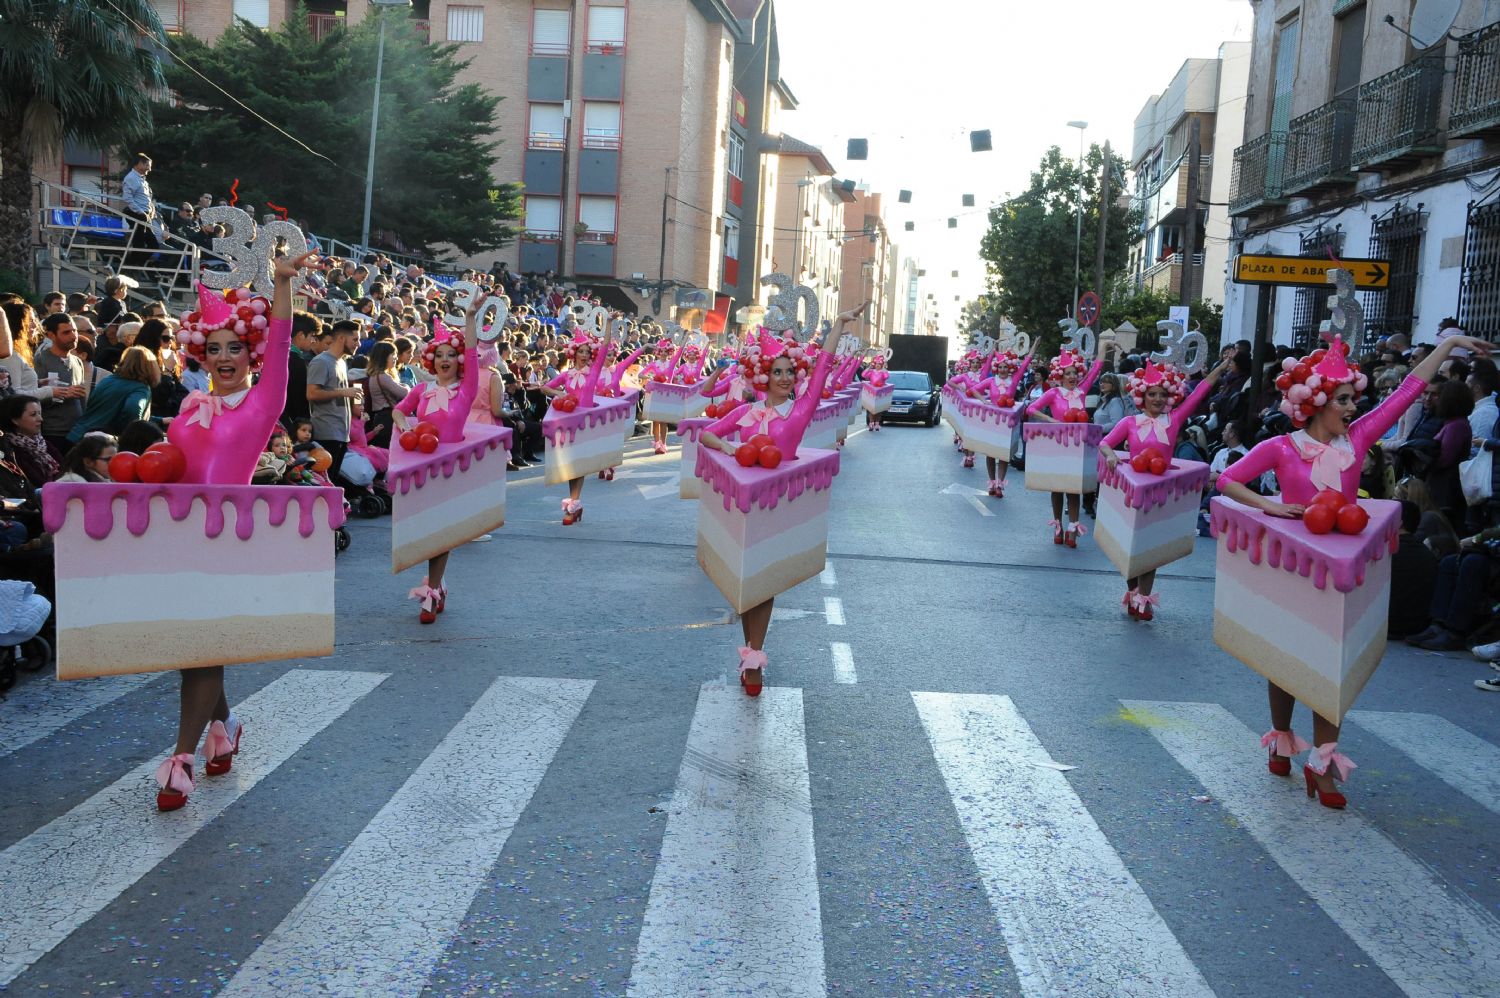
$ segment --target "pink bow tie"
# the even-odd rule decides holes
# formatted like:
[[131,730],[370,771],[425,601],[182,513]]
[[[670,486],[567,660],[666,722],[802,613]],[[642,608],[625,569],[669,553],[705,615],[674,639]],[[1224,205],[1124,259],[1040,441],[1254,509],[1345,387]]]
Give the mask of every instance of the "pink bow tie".
[[753,405],[740,419],[738,424],[742,429],[752,430],[751,437],[757,433],[768,433],[771,426],[779,417],[775,410],[767,406]]
[[1083,408],[1083,392],[1079,389],[1060,389],[1060,396],[1068,406],[1070,408]]
[[433,385],[433,391],[428,394],[426,412],[449,411],[451,400],[457,395],[457,386],[447,387]]
[[214,418],[224,411],[224,401],[223,397],[194,390],[180,404],[179,417],[189,422],[196,422],[206,429],[210,427]]
[[1144,414],[1139,414],[1134,417],[1138,438],[1145,443],[1153,436],[1162,444],[1170,446],[1170,416],[1164,414],[1154,418]]
[[1338,490],[1342,488],[1342,473],[1354,465],[1356,459],[1351,447],[1340,448],[1334,444],[1324,444],[1312,439],[1304,430],[1291,435],[1291,440],[1302,458],[1311,463],[1310,479],[1313,485],[1321,489],[1325,488]]

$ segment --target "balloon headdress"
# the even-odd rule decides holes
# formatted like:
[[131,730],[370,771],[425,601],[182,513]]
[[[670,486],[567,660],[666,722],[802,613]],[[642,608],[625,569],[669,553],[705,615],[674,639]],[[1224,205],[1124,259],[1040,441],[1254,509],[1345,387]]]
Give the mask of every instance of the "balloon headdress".
[[565,343],[562,348],[565,355],[569,360],[573,360],[580,349],[587,347],[591,353],[599,349],[600,344],[598,338],[590,335],[579,330]]
[[267,330],[271,309],[269,300],[245,288],[231,288],[220,294],[199,284],[197,288],[199,308],[182,316],[179,340],[188,354],[201,364],[206,364],[206,344],[209,334],[224,329],[231,329],[248,351],[252,370],[258,368],[264,360],[267,344]]
[[1348,360],[1349,346],[1336,336],[1325,349],[1320,349],[1301,359],[1287,358],[1283,361],[1283,372],[1276,378],[1276,385],[1284,396],[1279,408],[1299,427],[1304,426],[1328,401],[1339,386],[1346,384],[1353,385],[1356,399],[1368,387],[1368,379],[1357,364]]
[[789,335],[779,339],[762,327],[756,337],[748,337],[740,352],[740,375],[755,386],[757,390],[764,391],[769,381],[769,376],[776,360],[783,356],[790,358],[794,364],[796,384],[800,386],[808,377],[817,355],[817,350]]
[[964,352],[954,366],[954,375],[976,374],[983,368],[985,356],[978,351],[970,349]]
[[1126,389],[1137,410],[1145,411],[1145,396],[1148,390],[1155,387],[1162,387],[1168,394],[1167,408],[1171,409],[1180,404],[1185,396],[1186,375],[1174,365],[1166,364],[1158,365],[1149,359],[1145,366],[1128,375]]
[[1084,356],[1064,348],[1049,364],[1049,378],[1056,383],[1060,383],[1065,375],[1071,371],[1081,377],[1086,373],[1087,365]]
[[448,344],[458,355],[458,372],[461,376],[463,369],[463,357],[466,346],[463,332],[447,326],[439,318],[435,322],[435,336],[425,344],[422,356],[423,367],[431,374],[435,374],[436,355],[439,348]]
[[1019,371],[1023,358],[1012,350],[1004,350],[995,354],[991,369],[992,374],[1003,381],[1011,378]]

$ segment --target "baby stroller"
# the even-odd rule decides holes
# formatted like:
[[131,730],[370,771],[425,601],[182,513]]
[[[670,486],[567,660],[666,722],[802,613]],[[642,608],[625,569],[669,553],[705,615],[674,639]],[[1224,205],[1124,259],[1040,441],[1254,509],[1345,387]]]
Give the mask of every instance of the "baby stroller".
[[46,667],[52,659],[52,645],[40,634],[51,614],[51,603],[37,592],[30,582],[0,580],[0,692],[6,691],[15,683],[18,670],[33,672]]
[[382,477],[388,466],[388,449],[369,446],[364,421],[351,422],[349,447],[341,467],[340,475],[344,479],[346,496],[355,514],[363,518],[372,519],[391,514],[393,506],[390,494],[384,487]]
[[[296,445],[293,449],[294,456],[291,469],[288,474],[288,483],[293,485],[329,488],[336,487],[327,474],[326,451],[315,443]],[[352,536],[342,523],[335,531],[335,552],[339,555],[352,545]],[[344,490],[343,509],[346,519],[352,510],[348,490]],[[324,471],[317,468],[321,460]],[[322,455],[322,459],[315,457],[315,453]]]

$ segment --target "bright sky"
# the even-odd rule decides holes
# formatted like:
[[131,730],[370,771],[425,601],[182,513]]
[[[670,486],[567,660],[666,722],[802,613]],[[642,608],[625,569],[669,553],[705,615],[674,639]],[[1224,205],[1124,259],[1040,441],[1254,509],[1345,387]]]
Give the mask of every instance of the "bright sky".
[[[1252,15],[1248,0],[868,0],[856,4],[826,0],[777,0],[783,75],[801,106],[783,117],[786,132],[822,147],[837,170],[885,196],[887,223],[904,256],[914,254],[927,272],[921,292],[935,294],[944,333],[954,333],[961,304],[983,292],[985,281],[977,246],[986,228],[985,206],[1024,189],[1043,152],[1054,144],[1076,157],[1080,134],[1067,121],[1088,121],[1087,143],[1108,141],[1129,161],[1135,117],[1149,97],[1163,90],[1187,58],[1213,58],[1221,41],[1250,39]],[[991,129],[994,151],[970,153],[968,131]],[[845,161],[847,139],[868,138],[869,160]],[[913,204],[900,206],[895,195],[902,188],[913,190]],[[977,209],[961,208],[963,194],[975,194]],[[947,228],[949,216],[958,216],[959,228]],[[913,233],[903,231],[907,220],[917,223]]]

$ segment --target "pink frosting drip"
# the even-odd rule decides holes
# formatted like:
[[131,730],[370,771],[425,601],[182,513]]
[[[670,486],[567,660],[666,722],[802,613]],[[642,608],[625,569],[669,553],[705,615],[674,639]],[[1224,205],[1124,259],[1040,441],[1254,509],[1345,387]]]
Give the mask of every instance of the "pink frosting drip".
[[76,498],[84,504],[84,525],[86,534],[95,541],[109,537],[114,525],[113,501],[122,496],[126,501],[126,528],[137,538],[146,532],[150,523],[150,505],[153,497],[164,497],[173,522],[181,522],[191,514],[194,500],[201,500],[205,513],[205,537],[217,538],[225,528],[225,505],[235,508],[235,535],[242,541],[250,540],[254,529],[253,505],[260,500],[268,506],[270,525],[281,527],[293,502],[299,506],[299,533],[309,538],[315,530],[314,513],[316,499],[327,501],[329,530],[344,523],[343,495],[339,489],[298,486],[89,483],[49,483],[43,489],[44,523],[47,532],[57,533],[67,519],[69,503]]
[[956,407],[964,417],[976,418],[979,423],[991,422],[1001,426],[1014,427],[1021,419],[1023,408],[1020,403],[1008,408],[1000,408],[983,399],[972,399],[965,397],[960,397],[955,400]]
[[829,488],[840,467],[838,451],[805,450],[795,461],[785,461],[775,469],[741,467],[733,457],[708,448],[698,448],[695,474],[723,498],[724,510],[736,506],[742,513],[749,514],[753,505],[763,509],[774,509],[782,498],[792,502],[810,488],[814,492]]
[[1136,471],[1123,457],[1112,470],[1101,453],[1098,463],[1098,479],[1100,486],[1119,489],[1124,494],[1126,507],[1145,510],[1164,505],[1187,494],[1200,495],[1207,483],[1210,472],[1209,466],[1201,462],[1181,461],[1172,463],[1164,474],[1159,476]]
[[894,394],[894,386],[882,383],[878,384],[867,382],[862,385],[862,394],[877,397],[888,397]]
[[1061,443],[1065,446],[1076,447],[1084,446],[1097,447],[1104,435],[1103,427],[1092,423],[1057,423],[1027,423],[1024,432],[1027,440],[1039,437],[1049,437]]
[[[401,495],[423,487],[429,477],[451,478],[456,472],[467,472],[472,464],[483,459],[488,452],[504,446],[508,454],[511,431],[507,428],[500,428],[504,431],[487,434],[484,439],[468,440],[456,445],[443,445],[430,455],[417,452],[393,451],[393,464],[389,472],[396,493]],[[471,426],[467,431],[472,435],[476,428]]]
[[1222,539],[1229,554],[1246,551],[1252,564],[1266,563],[1312,580],[1317,589],[1325,589],[1331,576],[1335,590],[1347,594],[1363,584],[1367,565],[1396,550],[1399,543],[1400,508],[1397,502],[1382,500],[1359,500],[1359,504],[1370,516],[1370,523],[1360,535],[1350,536],[1335,532],[1323,535],[1312,534],[1301,521],[1278,518],[1218,496],[1211,501],[1210,520],[1213,536]]
[[681,421],[677,424],[675,432],[678,436],[692,441],[696,443],[699,439],[703,430],[717,420],[707,417],[693,417]]
[[599,399],[592,408],[580,408],[571,413],[565,413],[550,408],[543,419],[543,432],[551,446],[561,446],[574,442],[579,430],[616,422],[633,415],[635,409],[633,396],[616,399]]
[[685,384],[661,382],[648,382],[643,385],[643,390],[648,394],[656,394],[681,400],[685,400],[701,394],[703,390],[708,386],[710,379],[695,380],[691,384]]

